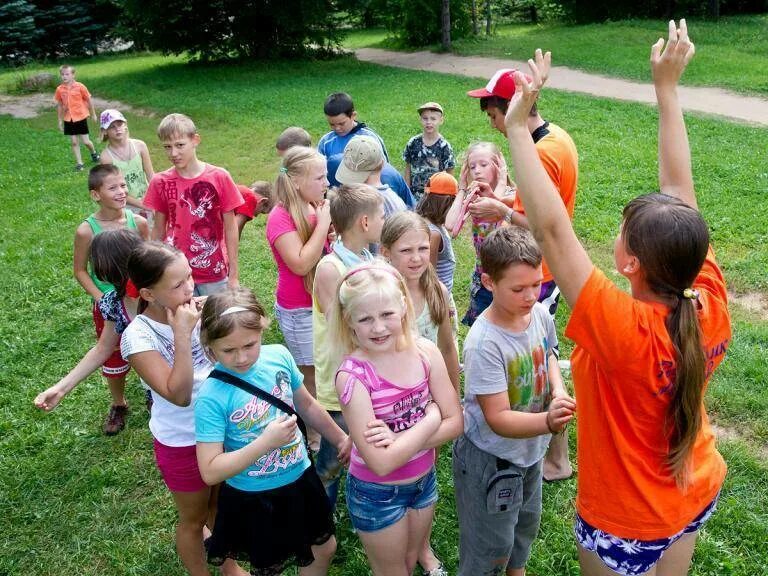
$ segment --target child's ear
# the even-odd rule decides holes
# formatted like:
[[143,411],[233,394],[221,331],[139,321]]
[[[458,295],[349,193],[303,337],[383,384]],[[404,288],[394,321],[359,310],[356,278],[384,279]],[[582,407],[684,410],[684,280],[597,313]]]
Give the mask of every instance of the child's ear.
[[630,255],[622,268],[621,273],[626,276],[631,276],[637,274],[640,270],[640,262],[636,256]]
[[139,294],[141,298],[147,302],[154,302],[154,297],[150,288],[142,288],[140,289],[139,290]]
[[367,232],[369,228],[369,218],[367,214],[363,214],[360,219],[359,222],[361,227],[364,232]]
[[194,146],[198,146],[199,145],[201,141],[201,137],[199,133],[195,133],[191,139]]
[[481,275],[481,283],[488,291],[493,292],[494,284],[493,280],[492,279],[487,273],[483,272]]
[[391,253],[390,250],[382,245],[380,245],[380,252],[383,258],[385,258],[388,262]]
[[100,202],[100,195],[98,191],[98,190],[93,189],[89,190],[91,198],[96,202]]
[[350,114],[350,118],[355,121],[357,120],[357,111],[355,110]]

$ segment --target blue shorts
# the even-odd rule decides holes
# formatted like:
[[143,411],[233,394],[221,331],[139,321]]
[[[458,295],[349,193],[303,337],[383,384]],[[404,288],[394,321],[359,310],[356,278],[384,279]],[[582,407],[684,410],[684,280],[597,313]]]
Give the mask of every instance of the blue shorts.
[[671,537],[654,540],[640,540],[619,538],[596,528],[587,523],[577,513],[574,529],[577,542],[583,549],[589,552],[594,552],[607,567],[618,574],[626,576],[639,576],[651,570],[661,558],[666,550],[685,534],[694,533],[704,524],[715,511],[719,496],[719,492],[711,503],[685,528]]
[[381,530],[395,524],[404,517],[408,509],[422,509],[434,505],[438,498],[436,472],[434,466],[427,474],[410,484],[390,485],[366,482],[348,474],[346,484],[346,494],[348,513],[354,529],[358,531],[369,532]]

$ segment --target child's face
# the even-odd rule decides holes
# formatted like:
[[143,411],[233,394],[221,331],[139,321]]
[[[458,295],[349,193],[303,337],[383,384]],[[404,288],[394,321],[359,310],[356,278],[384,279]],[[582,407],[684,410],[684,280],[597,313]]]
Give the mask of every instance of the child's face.
[[430,263],[430,237],[419,229],[411,229],[400,236],[388,249],[382,246],[382,255],[389,260],[393,267],[408,281],[418,281],[427,269]]
[[524,263],[518,263],[510,266],[504,271],[499,279],[493,280],[488,274],[482,273],[482,284],[493,293],[493,305],[510,317],[516,317],[528,315],[537,301],[540,294],[543,276],[541,265],[534,267]]
[[125,208],[128,190],[126,182],[122,172],[118,174],[109,174],[104,178],[100,187],[96,190],[91,191],[92,198],[104,208],[117,209]]
[[443,116],[440,112],[432,110],[424,110],[420,117],[424,134],[432,135],[438,132],[439,127],[443,122]]
[[127,123],[121,120],[116,120],[108,127],[106,132],[109,139],[112,140],[121,140],[128,136],[128,130]]
[[370,214],[364,215],[366,225],[367,225],[365,240],[370,243],[380,243],[381,235],[385,219],[385,212],[383,202],[380,206]]
[[257,362],[260,352],[262,331],[238,326],[226,336],[213,341],[209,344],[209,351],[213,358],[228,369],[241,374],[246,372]]
[[200,135],[196,134],[192,136],[184,135],[175,135],[170,139],[163,141],[163,148],[168,158],[177,169],[183,169],[196,159],[196,148],[200,141]]
[[351,313],[351,327],[361,348],[369,352],[378,353],[384,353],[395,351],[399,340],[403,333],[402,324],[404,313],[402,303],[376,293],[361,298],[356,309]]
[[147,289],[152,298],[148,300],[162,307],[174,310],[181,305],[192,301],[194,286],[191,268],[185,256],[181,253],[165,270],[160,280]]
[[472,180],[484,182],[494,186],[497,179],[497,168],[494,154],[489,150],[485,148],[481,148],[471,153],[467,160],[470,175]]
[[330,128],[339,136],[344,136],[352,130],[356,124],[357,114],[355,110],[351,115],[344,114],[340,114],[333,116],[326,116]]
[[74,71],[70,68],[63,68],[60,72],[60,77],[63,83],[67,83],[68,84],[74,81],[75,77]]
[[491,127],[496,129],[504,135],[506,135],[505,114],[495,106],[488,106],[486,111]]
[[321,158],[311,164],[309,169],[306,174],[295,183],[301,197],[305,202],[316,203],[322,201],[329,184],[327,177],[327,166],[325,160]]

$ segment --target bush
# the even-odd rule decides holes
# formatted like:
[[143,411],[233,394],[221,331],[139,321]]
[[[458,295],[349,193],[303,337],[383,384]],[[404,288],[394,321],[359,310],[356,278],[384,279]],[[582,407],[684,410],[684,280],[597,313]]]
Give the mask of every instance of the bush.
[[[387,27],[398,39],[405,46],[419,47],[441,42],[441,18],[442,0],[389,0],[388,12],[389,16]],[[466,36],[471,28],[468,3],[461,0],[450,0],[451,36],[452,40]]]

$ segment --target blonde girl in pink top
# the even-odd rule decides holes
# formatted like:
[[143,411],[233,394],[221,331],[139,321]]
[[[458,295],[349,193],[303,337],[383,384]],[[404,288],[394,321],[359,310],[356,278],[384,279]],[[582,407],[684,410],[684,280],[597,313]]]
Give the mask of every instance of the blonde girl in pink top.
[[304,385],[312,396],[316,396],[314,371],[312,337],[312,290],[315,268],[318,262],[327,251],[327,240],[331,223],[329,203],[324,199],[328,187],[326,159],[313,148],[296,146],[288,149],[283,156],[282,163],[275,185],[277,203],[269,214],[266,227],[266,236],[278,267],[275,313],[287,346],[304,376]]
[[377,262],[364,264],[350,270],[342,279],[337,289],[330,320],[328,345],[343,351],[346,355],[336,377],[336,386],[345,420],[353,443],[346,494],[350,519],[366,551],[374,576],[408,576],[413,572],[419,551],[424,547],[431,528],[437,493],[435,466],[435,448],[459,435],[464,427],[457,394],[451,383],[442,355],[432,342],[416,336],[413,307],[403,277],[389,265]]

